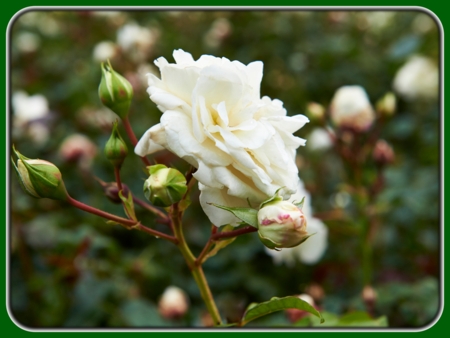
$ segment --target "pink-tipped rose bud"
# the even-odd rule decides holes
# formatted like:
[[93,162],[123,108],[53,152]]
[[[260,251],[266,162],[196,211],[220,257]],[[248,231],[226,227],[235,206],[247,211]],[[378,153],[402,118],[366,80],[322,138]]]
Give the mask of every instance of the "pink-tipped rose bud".
[[188,309],[189,305],[188,297],[185,292],[181,289],[177,287],[173,286],[167,287],[162,295],[158,304],[158,310],[162,317],[169,319],[178,319],[184,316]]
[[259,225],[258,232],[260,238],[264,245],[271,249],[286,248],[294,247],[300,244],[309,237],[306,228],[306,218],[301,209],[292,203],[287,201],[276,200],[276,201],[265,204],[258,212],[257,216]]
[[377,164],[382,165],[388,164],[393,162],[395,158],[395,156],[394,152],[392,148],[386,141],[382,140],[378,140],[375,145],[373,152],[373,156],[374,160]]

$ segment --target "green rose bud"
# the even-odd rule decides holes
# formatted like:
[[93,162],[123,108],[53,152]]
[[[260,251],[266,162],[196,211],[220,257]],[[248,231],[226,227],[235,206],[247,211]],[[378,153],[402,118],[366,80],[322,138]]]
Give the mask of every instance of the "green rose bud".
[[386,116],[390,116],[394,114],[396,109],[397,101],[395,94],[391,92],[387,92],[376,104],[376,108],[378,112],[382,115]]
[[258,234],[260,239],[264,245],[271,249],[288,248],[294,247],[305,241],[309,236],[306,227],[306,219],[301,209],[291,202],[275,199],[274,201],[266,204],[259,210],[257,215],[258,221]]
[[102,79],[98,90],[99,96],[103,104],[109,108],[122,119],[126,118],[128,115],[131,102],[133,95],[133,90],[131,84],[121,75],[114,71],[109,61],[107,64],[101,63],[102,73]]
[[111,136],[107,143],[106,143],[104,151],[107,158],[115,167],[120,167],[128,153],[128,149],[125,142],[120,135],[118,131],[118,123],[114,122]]
[[62,177],[61,173],[55,165],[47,161],[38,159],[30,159],[24,156],[14,149],[14,151],[18,157],[17,164],[12,160],[14,167],[23,188],[27,193],[36,198],[48,198],[58,200],[67,200],[68,196]]
[[177,169],[169,168],[161,164],[160,164],[147,167],[151,176],[144,182],[144,193],[147,199],[156,206],[167,207],[181,200],[187,190],[186,179]]

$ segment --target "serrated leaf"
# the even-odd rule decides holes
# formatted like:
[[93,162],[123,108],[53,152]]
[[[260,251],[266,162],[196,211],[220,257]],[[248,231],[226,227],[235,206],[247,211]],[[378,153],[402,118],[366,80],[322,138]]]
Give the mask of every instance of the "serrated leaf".
[[245,313],[241,322],[241,326],[242,326],[253,320],[262,316],[267,315],[274,312],[288,309],[293,308],[305,311],[310,313],[318,317],[321,321],[321,323],[324,321],[320,313],[312,306],[308,303],[302,300],[295,296],[289,296],[281,298],[275,297],[270,300],[266,302],[255,304],[257,305],[252,304],[248,307]]
[[121,192],[120,190],[118,194],[123,203],[124,208],[125,212],[129,218],[135,221],[137,221],[137,219],[134,208],[134,204],[131,192],[128,192],[128,196],[127,197],[123,196],[122,190]]
[[[227,246],[233,242],[236,238],[237,237],[233,237],[231,238],[222,240],[215,242],[215,244],[213,248],[206,254],[202,262],[202,263],[206,261],[208,259],[216,255],[219,251]],[[224,228],[220,233],[232,231],[235,228],[227,224]]]
[[238,218],[247,224],[256,228],[258,228],[258,221],[257,216],[258,210],[252,208],[232,207],[222,206],[217,204],[211,203],[207,203],[209,204],[222,209],[228,211],[232,213]]

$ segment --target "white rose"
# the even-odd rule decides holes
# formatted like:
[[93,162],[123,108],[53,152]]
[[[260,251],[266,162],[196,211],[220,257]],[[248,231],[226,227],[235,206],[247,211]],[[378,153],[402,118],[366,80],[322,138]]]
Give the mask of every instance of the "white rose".
[[305,144],[305,140],[291,135],[309,121],[304,115],[288,117],[281,101],[259,96],[263,65],[261,61],[252,62],[246,66],[240,62],[206,55],[195,61],[190,54],[176,49],[173,54],[176,64],[170,64],[162,57],[155,61],[161,72],[161,80],[150,73],[148,90],[151,99],[163,113],[160,122],[147,131],[136,146],[135,151],[138,155],[143,156],[165,148],[179,156],[198,169],[193,176],[199,181],[201,205],[213,224],[219,226],[239,221],[231,213],[206,204],[213,203],[228,206],[247,206],[247,198],[255,206],[274,194],[277,189],[284,186],[283,193],[287,197],[296,191],[298,178],[295,159],[296,148]]
[[414,56],[397,71],[393,83],[394,90],[407,100],[411,100],[419,98],[432,99],[437,98],[439,93],[439,69],[433,62],[431,59],[421,56]]
[[345,127],[354,129],[358,131],[363,131],[369,129],[375,118],[375,114],[366,92],[361,86],[343,86],[338,89],[335,94],[330,105],[330,113],[332,121],[339,127]]
[[324,253],[327,247],[328,230],[325,224],[320,220],[313,217],[311,205],[311,200],[309,192],[305,190],[303,183],[299,181],[297,192],[289,198],[291,202],[298,201],[305,197],[302,211],[307,220],[307,226],[308,234],[315,234],[302,243],[302,244],[292,248],[284,248],[279,251],[271,250],[266,247],[266,253],[273,257],[273,259],[276,264],[285,263],[286,265],[293,266],[296,260],[298,260],[305,264],[314,264],[320,260]]

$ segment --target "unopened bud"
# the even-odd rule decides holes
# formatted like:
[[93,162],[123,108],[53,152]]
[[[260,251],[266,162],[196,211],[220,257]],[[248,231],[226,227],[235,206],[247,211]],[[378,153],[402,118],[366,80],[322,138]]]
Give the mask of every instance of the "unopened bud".
[[271,249],[286,248],[294,247],[305,241],[308,237],[306,226],[306,218],[301,209],[292,203],[287,201],[276,200],[273,202],[267,203],[259,210],[257,215],[258,221],[258,234],[260,239],[264,245]]
[[177,169],[169,168],[161,164],[148,167],[150,176],[144,183],[144,193],[147,199],[156,206],[167,207],[181,200],[187,190],[186,179]]
[[99,96],[103,104],[109,108],[122,119],[126,118],[128,115],[131,102],[133,95],[133,89],[129,81],[119,74],[114,71],[109,61],[101,64],[102,72],[102,78],[98,90]]
[[67,200],[68,196],[62,177],[61,173],[55,165],[48,161],[37,159],[30,159],[24,156],[14,149],[14,151],[18,158],[17,164],[13,162],[14,167],[22,186],[27,193],[36,198],[48,198],[58,200]]
[[309,102],[306,109],[306,115],[312,120],[322,120],[324,117],[325,113],[325,109],[322,105],[315,102]]
[[375,162],[379,165],[384,165],[389,164],[393,162],[395,158],[395,155],[393,150],[391,146],[385,141],[380,139],[376,143],[373,152],[373,158]]
[[389,116],[393,115],[396,109],[396,104],[397,102],[396,97],[393,92],[388,92],[377,102],[376,107],[377,111],[382,115],[387,116]]
[[362,297],[365,303],[373,303],[376,301],[377,295],[376,291],[370,285],[366,285],[363,289],[362,293]]
[[[122,201],[119,196],[119,191],[120,191],[117,183],[115,182],[105,182],[97,178],[97,180],[101,185],[104,191],[105,196],[112,202],[116,204],[120,204],[123,202]],[[129,189],[126,185],[122,183],[122,192],[123,196],[128,196],[129,190]]]
[[335,125],[340,128],[346,128],[360,132],[365,131],[370,128],[375,118],[375,114],[369,100],[366,92],[361,86],[343,86],[338,89],[335,94],[330,105],[330,112],[331,118]]
[[179,288],[174,286],[170,286],[165,289],[158,304],[158,309],[161,316],[167,319],[179,319],[184,316],[188,309],[189,305],[188,298],[186,294],[183,290]]
[[128,153],[128,149],[125,142],[120,135],[118,131],[118,125],[117,121],[113,123],[113,128],[111,136],[107,143],[106,143],[104,151],[107,158],[115,167],[120,167]]

